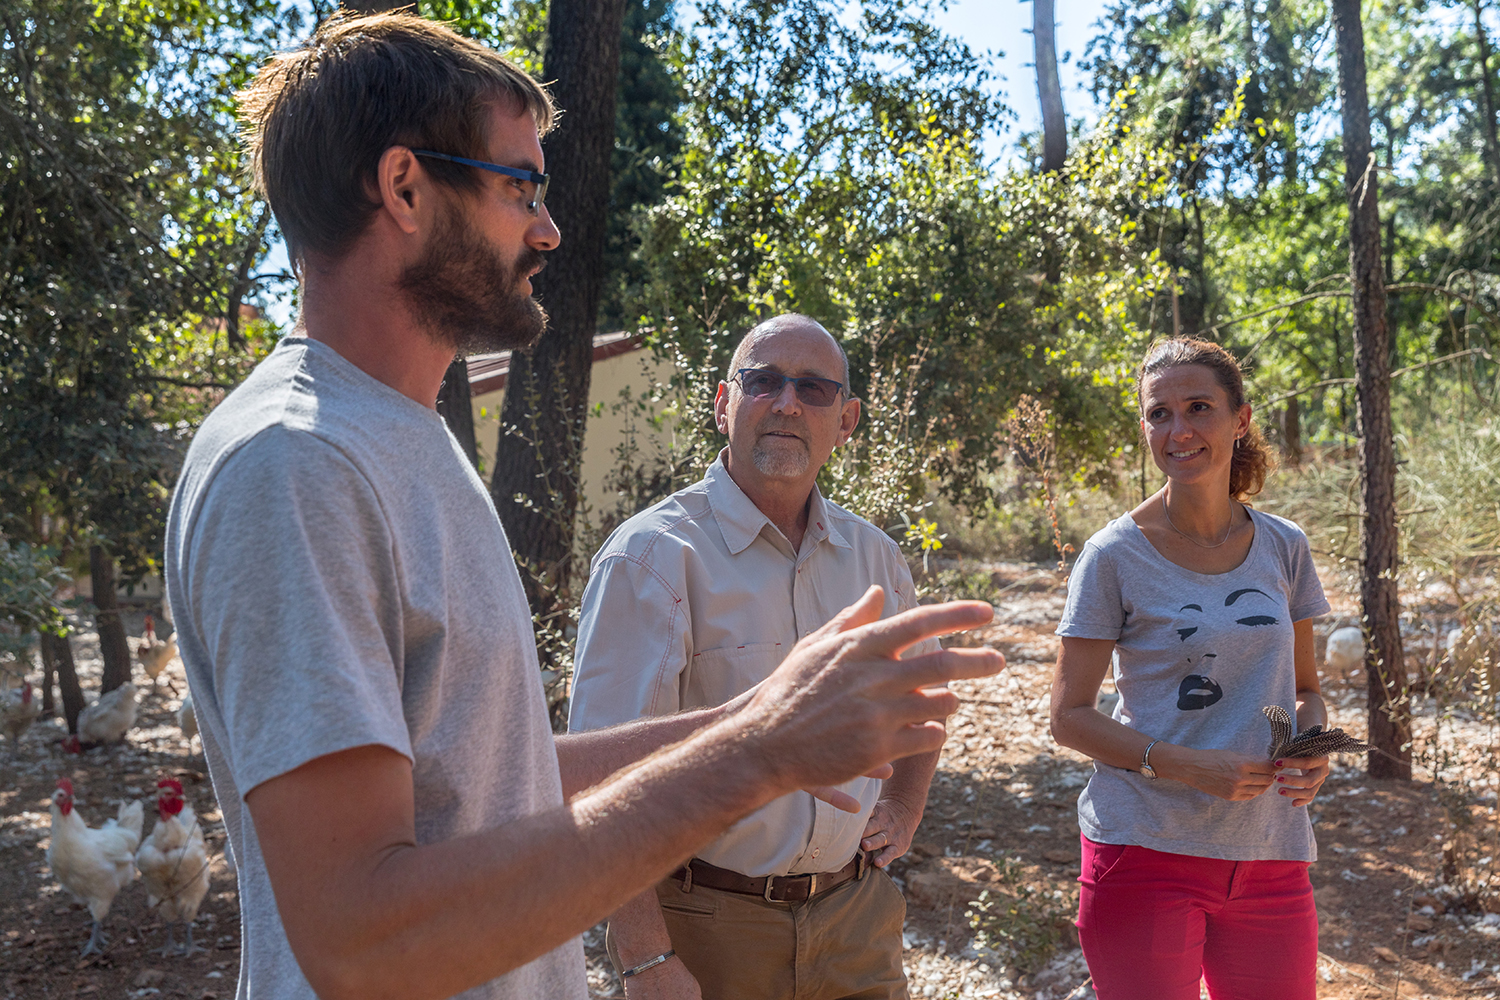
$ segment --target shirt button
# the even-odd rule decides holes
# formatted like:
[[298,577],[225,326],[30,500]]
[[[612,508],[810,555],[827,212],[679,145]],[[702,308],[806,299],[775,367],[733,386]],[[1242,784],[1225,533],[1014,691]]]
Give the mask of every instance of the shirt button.
[[821,850],[819,849],[814,849],[812,852],[812,857],[815,858],[819,857]]

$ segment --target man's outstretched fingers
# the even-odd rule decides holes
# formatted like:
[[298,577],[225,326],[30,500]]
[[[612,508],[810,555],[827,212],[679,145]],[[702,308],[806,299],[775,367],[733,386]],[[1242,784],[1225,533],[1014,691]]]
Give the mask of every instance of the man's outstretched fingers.
[[907,689],[935,687],[956,680],[981,678],[994,675],[1007,667],[1005,658],[999,651],[989,647],[948,648],[893,663],[894,676]]
[[928,638],[975,628],[989,623],[993,618],[993,607],[985,602],[975,601],[955,601],[941,604],[921,606],[869,624],[861,632],[860,643],[861,649],[872,654],[892,657],[899,656],[902,651]]
[[[862,802],[832,785],[810,787],[803,789],[816,798],[823,801],[836,808],[849,813],[857,813],[863,810]],[[884,780],[890,778],[894,773],[894,769],[889,762],[872,769],[864,774],[864,777]]]

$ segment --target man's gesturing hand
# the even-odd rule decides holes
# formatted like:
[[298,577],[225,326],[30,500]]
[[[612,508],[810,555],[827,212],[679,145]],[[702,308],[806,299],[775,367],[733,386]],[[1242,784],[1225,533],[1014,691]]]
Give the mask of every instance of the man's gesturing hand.
[[980,626],[991,620],[994,610],[983,602],[960,602],[920,607],[880,621],[884,598],[881,588],[872,586],[858,602],[836,615],[827,625],[803,639],[734,720],[751,739],[746,752],[761,754],[767,767],[789,788],[812,788],[840,783],[893,760],[939,749],[945,738],[944,719],[958,708],[958,698],[941,685],[953,680],[993,675],[1004,667],[1004,658],[993,649],[947,649],[905,660],[896,659],[903,650],[930,637]]

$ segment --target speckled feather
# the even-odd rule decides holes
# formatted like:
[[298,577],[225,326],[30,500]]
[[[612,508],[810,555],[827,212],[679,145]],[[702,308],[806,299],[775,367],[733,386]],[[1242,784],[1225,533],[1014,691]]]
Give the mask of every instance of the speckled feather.
[[1270,723],[1273,738],[1267,752],[1270,759],[1323,757],[1333,753],[1365,752],[1373,748],[1357,740],[1340,729],[1326,729],[1318,724],[1294,736],[1292,720],[1288,712],[1278,704],[1262,708]]

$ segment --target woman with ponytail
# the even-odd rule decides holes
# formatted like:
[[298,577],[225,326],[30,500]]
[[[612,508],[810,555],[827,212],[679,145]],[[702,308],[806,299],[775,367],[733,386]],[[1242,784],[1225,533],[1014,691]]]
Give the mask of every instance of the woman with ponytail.
[[[1078,928],[1099,1000],[1196,1000],[1203,977],[1213,998],[1313,999],[1318,923],[1307,869],[1317,852],[1306,808],[1328,775],[1328,758],[1269,759],[1270,728],[1261,709],[1279,704],[1296,718],[1298,731],[1327,721],[1314,661],[1312,619],[1329,610],[1303,532],[1292,522],[1250,509],[1248,498],[1259,492],[1272,463],[1245,396],[1240,365],[1222,346],[1195,339],[1177,338],[1154,343],[1138,369],[1137,389],[1141,432],[1167,484],[1133,511],[1109,523],[1086,543],[1071,576],[1051,703],[1052,732],[1056,740],[1095,759],[1095,773],[1078,801],[1083,850]],[[1111,665],[1120,697],[1110,717],[1095,709],[1099,688]]]

